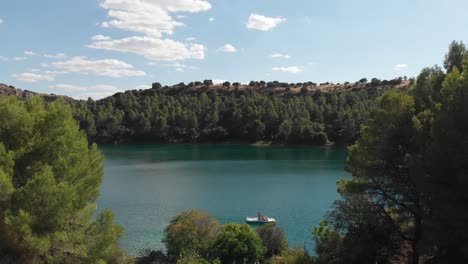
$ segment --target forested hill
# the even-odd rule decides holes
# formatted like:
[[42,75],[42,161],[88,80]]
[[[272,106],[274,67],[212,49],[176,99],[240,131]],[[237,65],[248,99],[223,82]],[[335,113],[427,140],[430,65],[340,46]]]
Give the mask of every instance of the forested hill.
[[318,85],[312,82],[292,84],[276,82],[252,82],[247,85],[226,82],[220,85],[213,85],[212,80],[163,87],[158,83],[154,83],[151,89],[126,91],[100,100],[73,101],[75,116],[90,140],[99,143],[137,143],[160,142],[182,143],[187,142],[269,142],[277,144],[302,144],[321,145],[333,143],[341,146],[354,142],[358,135],[360,125],[368,119],[376,97],[387,89],[407,89],[413,82],[402,78],[389,81],[381,81],[373,78],[369,83],[365,78],[355,83],[336,84],[324,83]]
[[55,100],[61,97],[64,101],[69,102],[74,101],[74,99],[70,97],[52,94],[45,94],[33,92],[32,91],[19,89],[13,86],[9,86],[5,84],[0,83],[0,96],[16,96],[22,99],[28,99],[34,96],[41,96],[46,102],[50,102]]

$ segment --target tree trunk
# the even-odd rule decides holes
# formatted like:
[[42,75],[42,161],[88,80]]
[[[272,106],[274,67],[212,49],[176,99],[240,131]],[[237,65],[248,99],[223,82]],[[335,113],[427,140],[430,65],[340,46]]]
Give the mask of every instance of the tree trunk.
[[411,264],[419,264],[419,257],[420,255],[418,249],[418,243],[421,239],[421,232],[422,224],[421,217],[416,215],[414,225],[415,223],[415,229],[414,238],[412,242],[412,249]]

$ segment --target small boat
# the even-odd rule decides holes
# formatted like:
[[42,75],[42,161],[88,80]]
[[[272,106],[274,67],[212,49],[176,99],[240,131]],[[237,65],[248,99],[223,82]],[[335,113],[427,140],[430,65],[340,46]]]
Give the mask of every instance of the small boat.
[[245,222],[248,223],[253,224],[260,223],[258,224],[269,223],[274,223],[275,221],[275,219],[274,218],[270,218],[265,216],[263,219],[259,219],[258,217],[246,217],[246,218]]

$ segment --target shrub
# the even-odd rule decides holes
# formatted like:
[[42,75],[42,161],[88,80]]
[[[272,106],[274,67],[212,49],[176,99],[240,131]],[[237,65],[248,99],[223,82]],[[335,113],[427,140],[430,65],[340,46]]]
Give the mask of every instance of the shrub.
[[265,253],[265,248],[262,243],[262,241],[256,232],[247,224],[243,224],[229,223],[231,224],[226,224],[216,238],[211,249],[213,259],[219,258],[222,263],[254,263],[259,261]]
[[163,238],[163,242],[166,246],[168,258],[177,259],[184,252],[193,252],[200,255],[205,256],[209,245],[217,235],[220,226],[218,222],[208,214],[195,210],[191,210],[182,213],[173,218],[168,226],[165,230],[165,237]]

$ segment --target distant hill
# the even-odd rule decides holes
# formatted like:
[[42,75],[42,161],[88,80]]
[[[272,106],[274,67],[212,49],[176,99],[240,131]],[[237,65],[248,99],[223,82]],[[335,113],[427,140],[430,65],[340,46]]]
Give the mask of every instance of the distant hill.
[[70,97],[66,96],[51,94],[46,94],[33,92],[28,90],[24,90],[16,88],[15,87],[0,83],[0,96],[16,96],[22,99],[27,99],[33,96],[39,96],[43,97],[46,102],[54,101],[55,100],[59,98],[61,98],[68,102],[73,101],[74,101],[74,99]]
[[300,144],[323,145],[330,144],[347,145],[353,142],[359,134],[360,125],[368,120],[376,98],[387,89],[407,89],[413,81],[401,78],[388,81],[372,80],[368,83],[366,79],[355,83],[334,84],[330,83],[317,84],[310,82],[305,83],[257,82],[253,81],[248,84],[232,83],[215,84],[210,80],[166,86],[154,82],[152,88],[121,92],[100,100],[74,101],[75,115],[81,127],[88,135],[90,141],[101,143],[146,143],[150,142],[175,143],[227,142],[286,144]]

